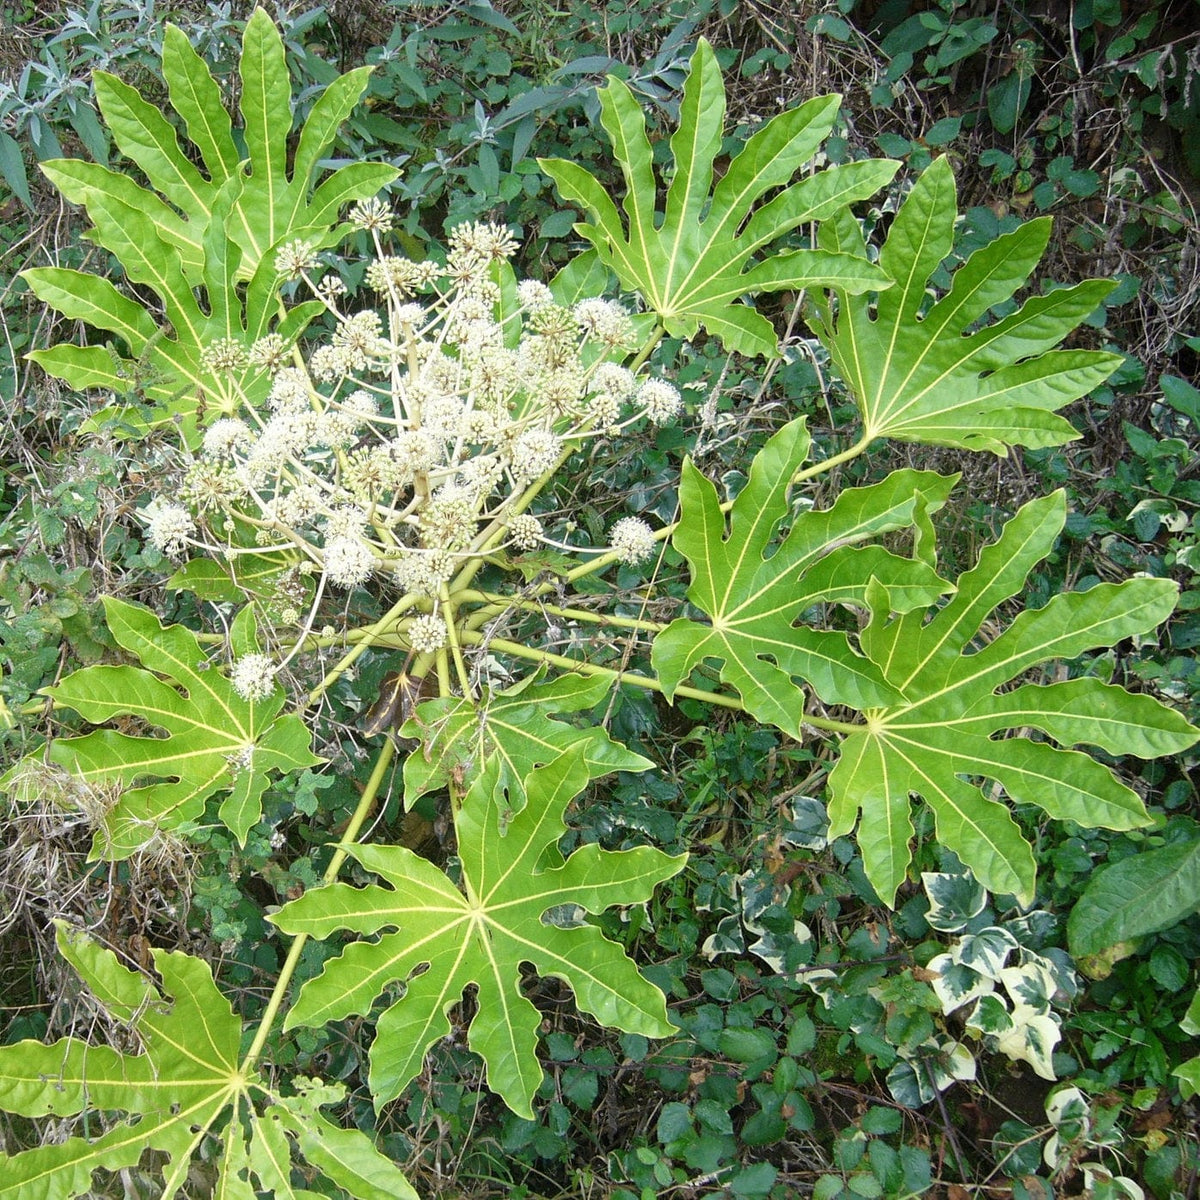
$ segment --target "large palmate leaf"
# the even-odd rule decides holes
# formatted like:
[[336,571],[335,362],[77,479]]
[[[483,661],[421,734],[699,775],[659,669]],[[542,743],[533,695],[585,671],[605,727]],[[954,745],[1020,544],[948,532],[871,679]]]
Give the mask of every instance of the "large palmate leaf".
[[[122,790],[96,838],[95,854],[115,859],[128,856],[160,828],[172,828],[200,815],[207,797],[227,790],[218,816],[242,842],[261,814],[261,798],[271,770],[292,771],[320,763],[310,751],[310,734],[298,715],[278,715],[285,701],[281,688],[258,702],[245,700],[235,692],[228,678],[213,666],[192,632],[181,625],[163,626],[151,610],[105,596],[106,619],[116,642],[139,659],[144,666],[88,666],[45,691],[59,705],[70,707],[95,724],[133,716],[167,736],[140,736],[103,728],[76,738],[57,738],[49,744],[49,759],[86,783],[98,786],[118,784]],[[237,654],[255,652],[252,611],[245,607],[235,623],[233,637]]]
[[[953,174],[946,159],[938,159],[922,174],[897,214],[878,259],[892,286],[877,296],[853,295],[833,284],[834,304],[818,304],[812,322],[860,409],[867,438],[883,437],[1005,453],[1008,445],[1051,446],[1076,438],[1076,430],[1056,411],[1096,387],[1121,363],[1118,355],[1055,347],[1095,309],[1115,284],[1109,280],[1093,280],[1033,297],[1002,319],[985,322],[990,310],[1006,304],[1026,282],[1046,248],[1051,218],[1029,221],[973,253],[955,273],[948,293],[929,304],[929,281],[952,250],[958,208]],[[849,212],[843,211],[821,225],[820,245],[831,251],[865,254],[862,230]]]
[[[217,410],[229,408],[239,386],[251,389],[259,373],[204,370],[199,361],[202,347],[222,338],[248,345],[264,335],[278,312],[274,250],[283,242],[300,237],[314,245],[330,242],[343,204],[374,194],[397,174],[386,164],[358,163],[338,169],[313,190],[320,158],[366,87],[368,67],[336,79],[315,103],[303,127],[289,173],[286,152],[292,124],[291,89],[280,35],[261,8],[246,25],[241,62],[241,140],[236,138],[217,83],[181,31],[169,25],[164,37],[163,79],[205,170],[183,151],[168,117],[131,87],[103,71],[96,74],[97,99],[118,146],[142,170],[152,186],[144,188],[126,173],[76,159],[47,162],[42,169],[67,198],[84,206],[94,224],[91,237],[119,258],[130,281],[153,289],[164,308],[168,323],[100,277],[61,268],[39,268],[24,274],[34,293],[66,315],[118,335],[118,351],[60,345],[32,355],[47,371],[78,387],[102,387],[123,392],[139,386],[153,401],[178,401],[186,388],[191,410],[201,400]],[[320,306],[300,305],[274,332],[294,338]]]
[[531,1118],[533,1096],[543,1077],[536,1050],[541,1015],[521,991],[523,962],[572,986],[579,1006],[604,1024],[651,1037],[672,1033],[662,993],[643,978],[621,948],[588,923],[566,928],[543,919],[548,910],[573,904],[595,914],[613,905],[647,900],[656,885],[681,870],[686,860],[648,847],[615,853],[588,844],[564,861],[557,849],[567,805],[588,783],[589,772],[581,750],[572,749],[525,777],[529,804],[501,824],[510,803],[497,784],[500,764],[493,758],[467,795],[455,821],[462,875],[462,891],[434,866],[402,846],[355,846],[350,853],[389,885],[359,888],[338,884],[310,891],[269,918],[287,932],[325,937],[340,928],[379,937],[352,944],[304,986],[286,1024],[317,1025],[354,1014],[368,1014],[377,995],[394,983],[405,983],[404,993],[379,1019],[371,1052],[370,1085],[377,1107],[394,1097],[420,1070],[429,1046],[452,1031],[448,1015],[468,986],[475,985],[477,1009],[468,1030],[468,1044],[484,1058],[488,1084],[515,1112]]
[[873,617],[860,637],[861,647],[904,701],[864,711],[865,727],[846,738],[831,776],[830,837],[849,833],[861,809],[858,838],[868,876],[885,901],[892,900],[910,862],[910,796],[921,796],[934,812],[938,839],[953,850],[987,888],[1031,901],[1035,882],[1034,855],[1000,795],[1083,825],[1127,829],[1148,822],[1142,801],[1107,768],[1082,751],[1063,748],[1081,744],[1146,758],[1182,751],[1199,735],[1180,715],[1146,695],[1134,695],[1093,678],[1010,685],[1042,662],[1070,658],[1153,628],[1173,611],[1177,589],[1170,580],[1143,578],[1054,597],[1044,608],[1024,612],[984,645],[979,635],[996,607],[1019,593],[1030,570],[1049,553],[1065,521],[1065,499],[1060,492],[1023,506],[959,581],[956,595],[930,620],[919,610],[889,620],[889,599],[882,588],[872,589]]
[[161,990],[145,976],[121,965],[113,953],[59,921],[57,933],[59,948],[113,1019],[130,1027],[140,1043],[140,1053],[125,1053],[70,1037],[51,1045],[29,1040],[0,1048],[0,1108],[23,1117],[121,1113],[99,1136],[70,1138],[11,1155],[0,1153],[0,1200],[65,1200],[91,1193],[93,1172],[136,1166],[147,1149],[163,1154],[161,1198],[171,1200],[188,1181],[198,1149],[211,1140],[220,1176],[215,1196],[252,1200],[260,1188],[282,1200],[313,1195],[291,1186],[292,1139],[310,1164],[358,1200],[416,1200],[417,1195],[398,1168],[378,1152],[363,1132],[334,1125],[318,1108],[341,1098],[344,1088],[306,1079],[295,1096],[277,1097],[256,1073],[239,1064],[242,1024],[215,985],[208,963],[183,953],[154,950],[154,967],[162,979]]
[[[710,45],[701,38],[693,57],[681,104],[679,125],[670,142],[674,170],[662,211],[644,114],[626,84],[612,76],[600,93],[602,120],[625,178],[627,229],[614,203],[597,179],[579,164],[565,160],[539,160],[566,199],[584,206],[592,220],[576,227],[626,288],[637,290],[671,335],[690,336],[701,326],[731,349],[752,355],[776,355],[777,341],[770,323],[739,299],[756,293],[834,284],[851,292],[887,287],[889,281],[864,256],[808,249],[770,253],[752,261],[768,244],[805,222],[823,220],[847,204],[871,195],[890,180],[899,164],[888,160],[870,160],[822,170],[792,183],[832,129],[839,97],[819,97],[772,119],[756,132],[713,187],[714,161],[722,148],[726,99],[720,69]],[[781,188],[770,201],[754,208],[766,193]]]
[[704,658],[722,659],[721,680],[737,689],[751,714],[798,736],[803,722],[804,691],[794,680],[805,680],[824,701],[860,707],[887,704],[900,698],[880,667],[856,652],[845,633],[796,623],[805,611],[820,603],[854,603],[865,608],[871,580],[884,587],[898,611],[927,606],[950,589],[929,564],[917,558],[904,558],[865,540],[920,522],[944,503],[955,479],[917,470],[898,470],[877,486],[846,489],[830,509],[800,512],[783,538],[776,538],[777,525],[789,514],[789,482],[808,455],[809,439],[804,420],[798,418],[774,436],[752,462],[748,483],[731,506],[728,524],[714,486],[687,461],[680,494],[681,517],[672,542],[687,558],[693,575],[687,598],[710,618],[709,624],[681,617],[655,638],[651,660],[669,696]]
[[410,805],[430,790],[446,786],[451,777],[468,786],[482,770],[486,760],[494,760],[496,786],[507,793],[509,805],[518,810],[525,804],[524,781],[536,766],[547,764],[569,747],[579,747],[591,779],[616,771],[642,771],[653,764],[611,739],[601,725],[580,729],[552,718],[558,714],[583,711],[602,703],[612,686],[606,678],[565,675],[544,683],[534,674],[504,691],[493,693],[479,702],[453,697],[434,699],[421,704],[400,732],[405,736],[420,739],[423,745],[404,760],[405,804]]
[[[23,274],[35,294],[65,315],[117,333],[138,361],[123,361],[109,354],[107,387],[122,392],[137,386],[147,398],[165,403],[175,411],[193,412],[201,400],[213,413],[232,412],[243,398],[262,399],[270,378],[260,366],[217,370],[203,361],[202,349],[219,342],[234,342],[247,347],[270,331],[280,310],[277,295],[279,276],[272,259],[260,262],[242,296],[237,278],[243,252],[224,232],[246,181],[233,175],[213,200],[212,225],[204,237],[204,259],[197,289],[185,274],[183,263],[161,239],[143,211],[109,197],[91,204],[95,238],[121,260],[128,280],[148,287],[159,296],[170,331],[160,330],[146,309],[122,296],[110,282],[85,273],[61,268],[35,268]],[[293,339],[321,306],[312,302],[294,308],[273,330],[287,340]],[[71,369],[82,360],[72,353],[76,348],[59,346],[32,355],[47,371],[65,361]]]

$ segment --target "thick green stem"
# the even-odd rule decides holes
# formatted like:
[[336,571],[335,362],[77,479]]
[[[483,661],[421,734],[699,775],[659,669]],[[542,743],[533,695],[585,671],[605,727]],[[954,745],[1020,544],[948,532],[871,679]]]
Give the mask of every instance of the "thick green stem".
[[[395,753],[395,741],[390,737],[385,739],[361,798],[343,836],[342,844],[335,852],[323,876],[324,884],[333,882],[349,853],[345,847],[354,843],[373,806]],[[241,1075],[247,1075],[263,1050],[309,936],[303,933],[295,937],[263,1014],[254,1038],[241,1064]]]
[[666,628],[666,624],[637,618],[611,615],[590,610],[546,604],[534,599],[527,599],[522,595],[510,596],[470,590],[457,594],[457,600],[464,602],[482,603],[485,607],[475,610],[466,624],[467,629],[477,629],[495,617],[513,609],[581,621],[652,633],[658,633]]
[[348,634],[345,640],[355,640],[351,649],[324,677],[321,682],[309,694],[306,704],[311,705],[372,645],[381,644],[382,640],[393,628],[397,618],[413,606],[418,597],[407,593],[389,609],[376,623],[364,630],[356,631],[357,637],[353,638]]
[[[462,633],[462,641],[467,644],[478,645],[486,644],[490,647],[527,660],[542,662],[586,675],[607,677],[614,682],[627,683],[642,689],[664,693],[665,689],[661,681],[655,678],[585,662],[497,637],[487,638],[473,631]],[[745,706],[740,697],[717,693],[682,685],[674,689],[673,695],[697,700],[738,711],[745,711]],[[825,731],[849,734],[861,731],[862,726],[805,713],[800,722]]]
[[864,453],[874,438],[865,434],[852,446],[843,451],[794,474],[791,481],[793,485],[810,479],[854,459]]

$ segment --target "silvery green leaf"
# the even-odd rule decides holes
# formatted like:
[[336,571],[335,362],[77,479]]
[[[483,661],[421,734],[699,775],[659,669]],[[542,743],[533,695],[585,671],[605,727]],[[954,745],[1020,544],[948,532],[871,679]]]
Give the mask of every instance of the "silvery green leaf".
[[761,959],[777,973],[784,975],[793,974],[799,964],[798,958],[799,948],[812,941],[812,933],[808,926],[800,920],[795,920],[789,933],[779,933],[768,930],[746,949]]
[[1023,955],[1023,960],[1019,965],[1006,967],[999,972],[999,979],[1016,1006],[1023,1006],[1038,1012],[1048,1012],[1056,989],[1055,978],[1047,963],[1037,955]]
[[822,851],[827,847],[828,814],[825,804],[817,798],[806,796],[796,796],[789,803],[791,817],[782,834],[783,841],[795,847],[815,851]]
[[929,908],[925,919],[931,927],[942,932],[958,932],[983,911],[988,899],[987,890],[970,874],[923,872],[921,877],[923,885],[929,900]]
[[974,934],[964,935],[958,942],[951,953],[955,961],[973,969],[993,980],[998,979],[1000,970],[1005,964],[1010,953],[1018,947],[1017,939],[1005,928],[989,926]]
[[1027,1062],[1038,1076],[1047,1080],[1056,1080],[1052,1060],[1053,1051],[1061,1037],[1060,1023],[1052,1014],[1019,1004],[1011,1012],[1012,1027],[995,1036],[995,1047],[1012,1060]]
[[1012,1029],[1013,1022],[1011,1014],[1002,997],[993,992],[979,998],[975,1006],[965,1020],[965,1028],[975,1030],[984,1035],[998,1036]]
[[710,961],[718,955],[732,953],[741,955],[746,952],[746,939],[740,919],[735,916],[727,916],[720,921],[715,932],[706,939],[701,948],[702,955]]
[[972,1001],[991,992],[994,986],[991,978],[955,960],[952,954],[945,953],[935,956],[925,967],[933,976],[931,984],[945,1014],[949,1014]]

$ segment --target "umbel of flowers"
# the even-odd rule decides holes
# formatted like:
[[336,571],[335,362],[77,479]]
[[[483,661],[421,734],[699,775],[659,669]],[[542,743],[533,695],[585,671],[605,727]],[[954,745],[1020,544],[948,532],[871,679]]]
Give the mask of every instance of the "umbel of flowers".
[[[356,204],[350,220],[375,243],[364,277],[378,304],[354,311],[344,283],[303,240],[287,243],[279,253],[279,272],[310,291],[329,313],[333,333],[305,357],[272,333],[248,347],[227,339],[204,348],[207,368],[233,372],[252,364],[270,371],[272,382],[265,406],[243,399],[240,410],[209,425],[195,459],[186,467],[177,499],[156,498],[146,509],[149,537],[162,552],[176,556],[191,547],[235,563],[239,555],[285,551],[296,558],[299,573],[317,576],[317,601],[327,585],[346,590],[377,580],[405,598],[395,611],[404,642],[417,653],[434,653],[447,645],[446,605],[450,581],[469,579],[485,557],[502,551],[529,552],[549,541],[541,521],[527,509],[569,453],[595,438],[610,439],[643,422],[668,423],[681,411],[680,393],[667,382],[636,375],[634,322],[616,302],[592,299],[564,308],[542,282],[515,280],[507,261],[518,246],[505,228],[477,222],[454,229],[445,261],[415,261],[386,251],[391,215],[381,200]],[[608,552],[632,565],[654,553],[656,536],[641,518],[623,517],[611,528]],[[272,687],[270,659],[255,654],[234,666],[233,685],[250,699]],[[285,625],[305,622],[295,606],[283,613]]]

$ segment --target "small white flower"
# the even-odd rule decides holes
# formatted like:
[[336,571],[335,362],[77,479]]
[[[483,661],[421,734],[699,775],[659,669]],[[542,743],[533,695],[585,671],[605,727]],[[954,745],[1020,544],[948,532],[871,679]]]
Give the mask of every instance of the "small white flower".
[[447,628],[442,618],[433,614],[424,614],[413,619],[408,631],[410,644],[416,652],[433,652],[439,650],[446,645],[448,637]]
[[561,440],[549,430],[535,428],[526,431],[519,435],[515,442],[512,453],[511,470],[517,481],[522,484],[530,482],[556,466],[561,452]]
[[226,456],[235,450],[247,448],[253,439],[247,424],[239,419],[227,418],[216,421],[206,432],[203,439],[203,452],[206,456],[217,458]]
[[647,416],[654,425],[662,425],[676,418],[682,410],[682,402],[679,391],[670,384],[660,380],[649,380],[640,387],[637,393],[636,402],[644,409]]
[[518,300],[523,307],[530,309],[535,309],[554,303],[554,297],[549,287],[538,281],[526,279],[521,281],[517,287]]
[[232,686],[239,696],[248,701],[262,700],[273,692],[276,667],[268,655],[257,653],[253,653],[240,657],[233,666],[230,676]]
[[616,522],[610,531],[610,546],[621,562],[631,565],[635,565],[651,557],[656,551],[657,543],[652,529],[643,519],[635,517],[625,517]]
[[628,400],[634,393],[637,387],[635,376],[626,368],[616,363],[604,362],[597,366],[591,381],[591,390],[600,393],[608,393],[620,401]]
[[587,334],[609,345],[616,346],[626,343],[632,335],[633,327],[627,312],[618,303],[600,299],[587,299],[576,304],[573,314],[581,329]]
[[338,537],[326,544],[324,555],[324,566],[327,577],[334,585],[348,589],[362,583],[370,577],[375,565],[375,559],[369,548],[361,541],[352,537]]
[[195,523],[189,510],[181,505],[155,500],[143,512],[147,525],[147,534],[151,543],[162,553],[173,556],[182,553],[190,536],[195,532]]
[[229,338],[218,338],[207,344],[201,349],[200,364],[203,369],[213,374],[239,371],[249,364],[249,357],[246,347],[239,341]]
[[382,233],[390,232],[395,225],[391,210],[386,202],[377,197],[358,201],[351,209],[348,215],[348,222],[363,231],[374,231]]
[[296,239],[281,247],[276,256],[276,270],[283,276],[294,279],[299,278],[304,272],[320,265],[320,261],[314,249],[302,240]]
[[525,550],[533,550],[539,545],[543,532],[542,523],[534,515],[523,513],[512,518],[509,522],[509,533],[514,544],[519,548]]

